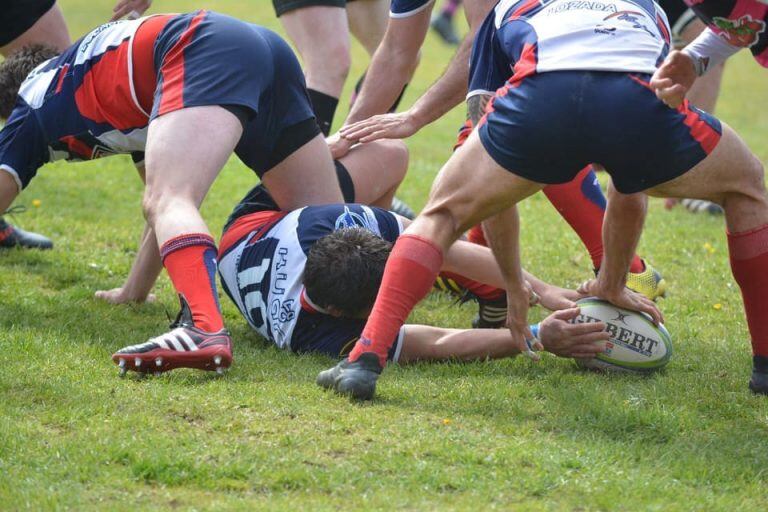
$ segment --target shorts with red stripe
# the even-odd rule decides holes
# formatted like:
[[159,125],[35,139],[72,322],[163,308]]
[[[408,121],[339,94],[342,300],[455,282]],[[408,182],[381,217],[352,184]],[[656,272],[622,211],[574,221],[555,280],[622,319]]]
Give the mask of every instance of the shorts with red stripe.
[[677,109],[670,108],[658,99],[648,85],[649,75],[619,72],[573,71],[553,71],[535,74],[516,82],[511,81],[496,93],[479,128],[479,136],[486,150],[499,165],[518,176],[543,184],[556,184],[569,182],[587,165],[594,163],[604,166],[618,191],[625,193],[639,192],[676,178],[690,170],[710,153],[718,143],[721,135],[721,124],[716,118],[686,103]]
[[[314,124],[312,107],[306,91],[304,77],[297,59],[287,43],[277,34],[265,28],[214,12],[199,11],[173,17],[162,29],[154,44],[154,65],[157,72],[157,85],[155,89],[151,119],[184,108],[215,105],[231,107],[245,114],[241,118],[244,130],[237,152],[247,165],[261,175],[287,156],[285,149],[289,145],[293,151],[310,140],[320,131],[307,126]],[[293,132],[292,141],[285,142],[286,132]]]

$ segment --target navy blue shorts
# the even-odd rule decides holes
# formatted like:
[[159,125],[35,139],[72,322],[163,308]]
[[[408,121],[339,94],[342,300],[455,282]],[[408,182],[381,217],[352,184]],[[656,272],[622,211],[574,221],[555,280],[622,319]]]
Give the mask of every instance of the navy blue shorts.
[[612,72],[574,71],[558,71],[531,75],[519,81],[511,80],[496,93],[480,126],[479,136],[486,150],[499,165],[518,176],[541,184],[559,184],[571,181],[581,169],[590,164],[601,164],[611,176],[616,189],[623,193],[639,192],[673,179],[687,172],[707,156],[718,143],[721,135],[721,125],[717,119],[685,102],[679,109],[671,109],[659,100],[648,85],[649,75]]
[[213,105],[237,107],[246,112],[243,135],[236,149],[238,156],[260,176],[320,133],[319,128],[315,129],[314,116],[300,65],[289,45],[277,34],[265,28],[214,12],[200,11],[186,15],[177,16],[167,23],[157,38],[154,48],[154,64],[158,74],[151,118],[184,108]]

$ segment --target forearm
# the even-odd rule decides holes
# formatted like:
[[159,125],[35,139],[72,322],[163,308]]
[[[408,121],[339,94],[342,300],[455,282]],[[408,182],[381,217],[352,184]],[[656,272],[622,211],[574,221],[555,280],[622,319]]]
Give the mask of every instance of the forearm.
[[519,218],[516,206],[513,206],[483,221],[483,225],[489,245],[497,263],[505,284],[504,288],[509,292],[520,293],[525,289],[525,280],[521,266],[519,247]]
[[443,74],[414,104],[408,111],[409,115],[420,128],[440,118],[454,107],[462,102],[466,95],[469,72],[469,62],[472,45],[472,35],[470,34],[463,41]]
[[134,260],[132,267],[123,287],[123,291],[128,300],[137,301],[142,301],[146,299],[152,289],[157,278],[162,269],[162,264],[156,238],[153,230],[147,224],[142,235],[138,252]]
[[384,38],[374,54],[360,92],[344,124],[348,125],[388,111],[410,79],[418,63],[419,51],[424,41],[429,23],[429,10],[405,19],[390,19]]
[[404,363],[420,361],[436,361],[453,359],[466,361],[512,357],[517,355],[521,352],[514,343],[509,331],[502,329],[450,329],[419,325],[406,325],[399,362]]
[[681,51],[687,55],[692,59],[696,73],[700,76],[704,74],[710,69],[725,62],[728,58],[740,50],[740,47],[732,45],[712,31],[710,28],[707,28],[695,39]]
[[604,257],[599,273],[598,279],[605,290],[616,292],[624,288],[626,281],[626,276],[640,238],[647,210],[647,196],[641,193],[625,195],[610,189],[603,229]]

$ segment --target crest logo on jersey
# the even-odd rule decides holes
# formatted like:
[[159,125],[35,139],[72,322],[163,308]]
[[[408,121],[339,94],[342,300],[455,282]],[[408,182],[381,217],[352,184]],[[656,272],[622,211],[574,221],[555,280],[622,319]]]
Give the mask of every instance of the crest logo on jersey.
[[344,209],[344,213],[337,217],[334,226],[336,230],[341,229],[345,229],[359,227],[375,233],[377,231],[375,219],[370,218],[368,211],[364,210],[362,214],[351,211],[349,207],[345,206]]
[[761,20],[755,20],[749,15],[745,15],[736,20],[720,17],[713,17],[713,22],[715,26],[721,30],[724,38],[732,45],[745,48],[750,47],[757,43],[761,34],[766,31],[766,23]]

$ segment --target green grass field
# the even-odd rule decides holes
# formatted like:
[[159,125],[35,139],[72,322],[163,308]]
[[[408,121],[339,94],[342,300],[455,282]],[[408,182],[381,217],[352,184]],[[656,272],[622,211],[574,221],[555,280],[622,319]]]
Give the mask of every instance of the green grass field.
[[[225,377],[184,370],[145,380],[119,378],[109,356],[115,349],[162,333],[178,305],[165,275],[156,286],[160,301],[154,305],[113,307],[94,301],[93,291],[120,285],[128,270],[143,223],[140,210],[141,186],[128,158],[116,157],[89,163],[48,165],[19,200],[20,204],[40,204],[16,220],[25,227],[51,235],[57,244],[52,252],[5,251],[0,260],[0,509],[198,509],[621,510],[765,510],[768,502],[768,400],[751,395],[746,388],[751,362],[739,293],[730,276],[722,220],[663,209],[661,201],[653,200],[640,252],[666,275],[672,290],[661,304],[675,343],[675,355],[665,371],[650,377],[612,377],[580,373],[572,362],[545,356],[537,366],[523,359],[471,364],[438,364],[388,368],[380,382],[377,401],[361,405],[323,391],[313,384],[316,373],[332,363],[324,357],[299,357],[273,349],[251,332],[229,301],[223,305],[234,338],[236,364]],[[541,195],[522,204],[524,260],[528,269],[557,284],[574,286],[591,275],[589,259],[577,239]],[[728,65],[718,113],[745,137],[764,162],[768,162],[768,115],[768,74],[744,54]],[[432,179],[448,155],[463,113],[461,107],[410,140],[411,168],[399,195],[416,207],[423,206]],[[214,231],[218,232],[231,208],[256,179],[241,163],[232,159],[211,192],[202,211]],[[413,313],[414,322],[467,327],[475,310],[469,305],[459,308],[446,297],[432,296]],[[60,0],[74,38],[108,18],[111,1]],[[409,105],[437,76],[452,52],[430,34],[417,75],[404,101]],[[210,0],[205,6],[279,29],[268,0]],[[157,0],[153,12],[190,10],[201,5],[185,0]],[[356,46],[352,76],[357,77],[368,61]]]

